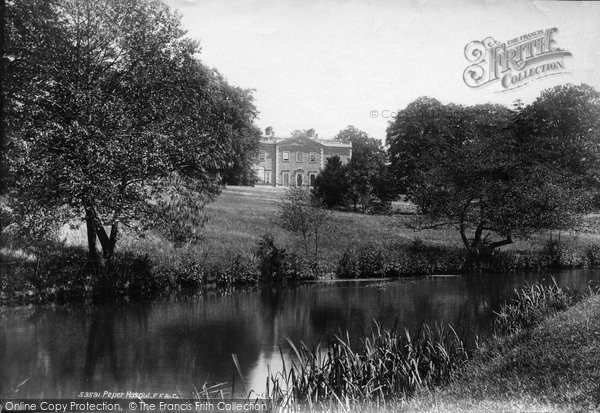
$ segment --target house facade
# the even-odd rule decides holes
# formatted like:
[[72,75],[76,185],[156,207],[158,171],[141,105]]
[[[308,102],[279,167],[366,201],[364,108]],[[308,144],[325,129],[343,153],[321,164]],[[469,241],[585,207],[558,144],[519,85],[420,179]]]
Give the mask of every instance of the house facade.
[[324,168],[327,158],[338,155],[343,163],[347,163],[352,155],[352,144],[323,139],[319,139],[318,136],[306,136],[288,138],[276,137],[268,127],[266,133],[261,139],[258,159],[253,169],[258,179],[257,185],[286,186],[294,185],[301,186],[313,186],[317,175]]

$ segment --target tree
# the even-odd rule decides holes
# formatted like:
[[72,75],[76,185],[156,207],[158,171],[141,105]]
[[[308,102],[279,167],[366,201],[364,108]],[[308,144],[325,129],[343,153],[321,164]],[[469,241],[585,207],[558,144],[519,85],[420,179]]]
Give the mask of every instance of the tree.
[[231,131],[231,151],[227,165],[221,172],[224,184],[235,185],[253,185],[256,181],[256,176],[252,169],[254,162],[258,156],[259,144],[262,131],[252,123],[257,113],[253,100],[252,91],[243,89],[229,85],[220,75],[220,88],[223,92],[224,99],[221,100],[221,106],[217,111],[223,115],[222,121],[232,126]]
[[318,260],[319,248],[319,242],[326,232],[326,230],[331,228],[332,213],[321,208],[318,201],[312,195],[310,189],[302,187],[297,187],[293,186],[287,190],[280,207],[280,226],[285,229],[300,235],[302,238],[307,257],[312,249],[314,252],[314,258]]
[[526,146],[531,158],[536,164],[552,166],[557,172],[568,176],[575,181],[570,184],[582,189],[595,189],[600,182],[600,93],[586,84],[577,86],[568,84],[545,90],[537,100],[522,110],[516,120],[517,136]]
[[367,133],[359,129],[352,125],[348,125],[347,127],[341,130],[335,135],[333,139],[340,142],[348,143],[352,143],[352,144],[360,142],[366,142],[372,139]]
[[420,170],[436,161],[435,159],[443,158],[446,142],[453,136],[458,140],[463,139],[465,134],[461,127],[461,121],[455,118],[460,112],[460,108],[454,105],[443,105],[437,100],[427,97],[421,97],[412,102],[403,110],[399,111],[388,127],[386,142],[388,148],[391,172],[397,177],[400,191],[406,193],[415,181]]
[[6,86],[5,82],[6,64],[5,52],[6,48],[6,29],[5,31],[6,23],[6,4],[5,0],[0,0],[0,72],[2,75],[0,78],[0,114],[3,114],[0,117],[0,195],[4,193],[8,185],[6,181],[8,173],[7,168],[7,161],[5,158],[7,151],[7,147],[5,113],[5,96]]
[[352,144],[352,156],[347,168],[348,188],[347,196],[352,201],[355,212],[357,208],[359,202],[364,213],[374,197],[384,202],[390,202],[394,197],[394,186],[390,175],[387,171],[387,154],[380,140],[371,137],[366,133],[352,126],[348,126],[335,136],[334,140]]
[[[420,98],[401,111],[388,129],[388,142],[395,169],[410,196],[422,212],[426,227],[454,226],[458,229],[463,243],[469,254],[468,264],[477,268],[492,255],[496,248],[510,244],[518,237],[527,237],[533,233],[546,230],[572,228],[583,214],[593,207],[591,199],[597,191],[597,180],[589,174],[596,164],[587,160],[596,156],[599,136],[597,93],[588,87],[558,87],[541,95],[536,102],[520,111],[512,111],[500,105],[481,105],[470,107],[443,105],[434,99]],[[563,109],[565,101],[571,103],[575,109]]]
[[315,128],[311,128],[309,129],[296,129],[291,132],[291,138],[304,137],[312,138],[316,138]]
[[[158,0],[103,0],[92,2],[81,0],[32,0],[25,2],[10,2],[7,8],[7,107],[9,150],[10,197],[15,201],[52,210],[68,208],[69,215],[60,218],[64,221],[80,217],[86,222],[90,262],[97,262],[96,239],[100,240],[105,257],[113,256],[120,224],[157,228],[176,241],[198,237],[202,206],[221,189],[223,171],[232,166],[240,153],[251,145],[239,140],[252,134],[256,112],[250,92],[229,86],[217,72],[202,65],[194,56],[200,51],[196,43],[186,38],[176,14]],[[104,225],[110,225],[110,235],[105,230]]]
[[327,158],[325,166],[322,171],[318,174],[315,180],[314,191],[314,195],[329,208],[345,205],[345,198],[348,188],[347,166],[343,165],[338,155]]

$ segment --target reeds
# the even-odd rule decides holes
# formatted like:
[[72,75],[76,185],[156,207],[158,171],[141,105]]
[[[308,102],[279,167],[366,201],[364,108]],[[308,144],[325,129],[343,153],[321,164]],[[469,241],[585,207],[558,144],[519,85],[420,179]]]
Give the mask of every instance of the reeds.
[[495,312],[494,323],[494,332],[497,334],[512,334],[535,325],[542,321],[545,318],[555,313],[566,309],[577,301],[580,297],[572,290],[565,288],[560,288],[553,277],[551,285],[545,285],[537,283],[524,287],[517,291],[515,297],[512,301],[502,304],[498,312]]
[[407,330],[400,334],[397,329],[383,330],[376,323],[373,332],[354,347],[349,335],[336,335],[325,349],[319,346],[310,349],[302,343],[299,347],[290,342],[293,353],[291,362],[285,363],[282,351],[283,369],[275,374],[270,374],[267,380],[267,394],[277,406],[312,410],[317,406],[323,407],[332,403],[338,407],[365,404],[376,406],[385,404],[388,400],[411,396],[417,390],[439,385],[449,380],[454,372],[468,360],[470,354],[454,329],[432,328],[424,324],[414,335]]

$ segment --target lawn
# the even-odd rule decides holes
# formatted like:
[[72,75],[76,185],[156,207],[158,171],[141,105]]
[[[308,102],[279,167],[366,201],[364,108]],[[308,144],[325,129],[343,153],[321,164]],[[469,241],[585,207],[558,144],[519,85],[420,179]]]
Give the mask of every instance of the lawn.
[[[228,187],[214,202],[207,205],[205,212],[208,218],[203,231],[203,241],[196,246],[190,248],[197,254],[210,257],[225,257],[242,252],[253,253],[262,234],[271,233],[279,246],[301,252],[303,247],[300,238],[278,226],[279,212],[279,204],[285,193],[285,187],[258,187]],[[418,237],[429,243],[448,245],[460,245],[460,238],[457,232],[451,229],[441,229],[416,232],[407,227],[413,217],[409,215],[377,216],[358,213],[333,211],[335,228],[323,240],[321,255],[326,258],[337,261],[347,247],[363,244],[408,244]]]
[[[238,254],[254,254],[258,241],[263,234],[269,233],[273,235],[278,246],[302,253],[303,247],[300,238],[278,226],[279,204],[285,193],[286,188],[261,186],[253,187],[229,186],[215,200],[206,206],[205,211],[208,219],[203,230],[203,238],[199,244],[176,246],[156,235],[148,234],[142,238],[127,233],[117,244],[117,248],[144,254],[160,262],[179,261],[182,257],[204,262],[212,262],[217,263]],[[414,221],[414,215],[406,214],[384,215],[379,216],[360,213],[333,211],[335,227],[322,241],[321,256],[333,263],[337,262],[346,248],[363,244],[378,245],[408,245],[418,238],[430,245],[463,247],[458,231],[452,228],[441,228],[422,230],[415,230],[410,226]],[[516,242],[504,248],[518,250],[538,250],[550,236],[559,237],[558,233],[534,235],[530,240]],[[579,233],[563,233],[559,236],[570,243],[585,245],[593,241],[600,241],[600,236],[597,232]],[[85,229],[72,230],[65,226],[59,236],[70,245],[85,245]],[[412,210],[409,203],[396,203],[395,207],[403,211]]]

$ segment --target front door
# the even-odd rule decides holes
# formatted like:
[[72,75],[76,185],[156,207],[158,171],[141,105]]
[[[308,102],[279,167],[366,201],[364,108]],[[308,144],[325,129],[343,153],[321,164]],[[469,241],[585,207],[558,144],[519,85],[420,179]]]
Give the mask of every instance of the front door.
[[303,184],[303,178],[302,174],[298,173],[300,174],[297,174],[297,183],[296,181],[297,186],[302,186]]

